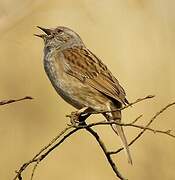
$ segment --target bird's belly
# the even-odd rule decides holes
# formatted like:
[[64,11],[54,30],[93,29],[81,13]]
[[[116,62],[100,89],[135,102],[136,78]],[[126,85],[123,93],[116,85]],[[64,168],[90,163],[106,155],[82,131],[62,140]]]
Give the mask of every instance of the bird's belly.
[[109,101],[109,99],[104,95],[95,89],[89,86],[84,84],[79,80],[77,78],[73,77],[70,75],[61,70],[57,65],[56,67],[54,63],[50,62],[45,62],[44,65],[46,73],[53,86],[59,95],[67,102],[73,106],[78,109],[80,109],[86,106],[86,107],[90,107],[94,109],[95,110],[108,110],[106,105]]

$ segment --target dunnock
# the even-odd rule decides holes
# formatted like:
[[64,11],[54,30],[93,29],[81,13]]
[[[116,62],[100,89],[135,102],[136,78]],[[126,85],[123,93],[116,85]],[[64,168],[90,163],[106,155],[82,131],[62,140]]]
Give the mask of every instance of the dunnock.
[[[105,64],[90,51],[84,44],[82,40],[78,34],[69,28],[60,26],[54,29],[50,29],[44,28],[38,26],[38,28],[45,32],[44,34],[36,35],[44,40],[45,47],[44,48],[44,67],[47,75],[58,94],[67,102],[79,110],[84,109],[90,109],[96,111],[111,111],[115,109],[119,109],[124,105],[128,103],[125,92],[117,80],[108,69]],[[132,164],[132,161],[127,141],[122,127],[117,125],[112,124],[112,129],[120,136],[122,143],[128,158],[128,162]],[[109,113],[103,113],[103,114],[109,122],[111,120],[116,120],[117,122],[121,122],[121,111],[117,110],[117,111]]]

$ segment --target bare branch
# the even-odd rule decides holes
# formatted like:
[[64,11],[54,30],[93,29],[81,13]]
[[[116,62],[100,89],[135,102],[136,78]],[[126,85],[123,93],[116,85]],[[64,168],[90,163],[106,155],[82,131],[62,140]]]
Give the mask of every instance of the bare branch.
[[[16,176],[12,179],[15,180],[20,177],[21,177],[22,172],[30,165],[33,163],[37,162],[39,165],[39,161],[40,162],[53,150],[65,140],[72,134],[78,130],[79,129],[74,129],[64,136],[55,146],[51,147],[54,143],[57,140],[69,130],[73,127],[67,127],[52,140],[51,141],[48,145],[43,147],[32,159],[22,165],[18,171],[14,171],[16,172]],[[44,153],[43,152],[49,148],[50,146],[51,148],[49,150]],[[33,174],[32,177],[33,179]]]
[[86,127],[86,129],[90,134],[94,136],[97,141],[99,145],[103,151],[108,161],[117,177],[122,180],[126,180],[127,179],[123,177],[116,166],[116,165],[112,159],[105,145],[99,136],[92,128],[88,127]]
[[[96,132],[89,127],[82,125],[84,126],[79,125],[81,126],[71,126],[75,128],[61,138],[54,146],[52,143],[53,141],[54,143],[56,138],[55,138],[46,146],[43,148],[42,149],[40,152],[42,151],[42,152],[47,149],[46,147],[53,145],[52,147],[51,147],[44,153],[43,154],[39,153],[32,158],[33,159],[27,162],[28,163],[23,164],[17,173],[17,174],[13,180],[15,180],[20,177],[22,178],[21,174],[27,167],[28,166],[33,163],[36,163],[32,171],[31,180],[33,179],[35,171],[39,163],[51,152],[55,149],[61,144],[69,137],[76,132],[81,129],[86,129],[88,131],[95,137],[99,144],[105,154],[105,155],[113,170],[117,176],[118,177],[122,180],[125,180],[125,178],[121,175],[112,159],[111,159],[110,155],[107,150],[104,144]],[[61,132],[58,136],[61,137],[61,135],[67,131],[67,128]],[[37,155],[40,154],[40,156]]]
[[[170,107],[174,105],[175,105],[175,102],[169,104],[163,108],[152,117],[146,125],[146,126],[137,125],[135,124],[142,116],[143,115],[138,116],[135,120],[130,123],[118,123],[114,121],[107,122],[105,121],[87,124],[84,121],[84,125],[83,123],[76,124],[79,119],[81,117],[77,115],[77,120],[75,114],[77,113],[73,113],[68,117],[72,118],[71,121],[71,125],[67,127],[52,140],[51,140],[49,144],[43,147],[31,160],[26,163],[24,163],[16,173],[17,173],[14,179],[13,180],[17,179],[22,180],[22,174],[23,172],[29,165],[34,164],[34,165],[31,176],[31,180],[33,179],[36,169],[40,162],[46,158],[49,154],[63,143],[68,138],[76,132],[77,132],[82,129],[85,129],[95,138],[107,159],[111,167],[118,178],[122,180],[126,180],[125,179],[121,174],[118,169],[111,156],[112,155],[120,152],[124,148],[121,148],[116,151],[108,151],[105,144],[104,143],[100,137],[91,127],[101,125],[107,125],[116,124],[122,126],[132,127],[142,129],[142,130],[128,145],[132,145],[137,139],[141,137],[146,130],[156,133],[159,133],[167,135],[172,137],[175,138],[175,135],[171,134],[171,130],[161,131],[163,130],[157,130],[149,127],[156,118],[162,113]],[[124,107],[123,109],[129,107],[129,106],[137,103],[142,101],[146,99],[152,98],[155,96],[147,96],[139,99],[129,105]],[[103,113],[101,112],[94,112],[94,114]]]
[[131,106],[141,102],[145,100],[154,98],[156,96],[154,95],[149,95],[147,96],[146,96],[142,98],[137,99],[137,100],[131,103],[130,103],[122,108],[120,109],[122,110],[127,108]]
[[99,121],[101,122],[92,123],[81,127],[85,128],[88,127],[92,127],[102,125],[108,125],[115,124],[120,126],[131,127],[139,129],[148,130],[156,134],[157,133],[164,134],[172,137],[175,138],[175,135],[171,134],[171,131],[173,130],[159,130],[143,126],[130,123],[119,123],[115,121],[105,122],[107,121]]
[[[171,103],[167,105],[164,107],[153,116],[148,122],[145,127],[145,129],[144,129],[129,143],[129,147],[131,145],[138,139],[142,136],[147,129],[146,128],[148,127],[152,124],[155,119],[158,119],[156,118],[166,110],[172,106],[175,105],[175,102],[174,102],[172,103]],[[116,151],[111,151],[110,154],[116,154],[123,150],[125,148],[120,148]]]
[[0,101],[0,105],[4,105],[12,103],[17,102],[24,100],[32,100],[33,98],[29,96],[24,97],[19,99],[15,99],[5,100]]
[[119,110],[123,110],[129,107],[131,107],[131,106],[141,102],[145,100],[150,99],[155,97],[155,95],[148,95],[148,96],[141,98],[140,98],[129,104],[119,109],[115,109],[111,111],[95,111],[90,113],[93,114],[98,114],[107,113],[114,112]]
[[49,144],[42,148],[33,158],[34,159],[36,159],[40,154],[51,146],[63,135],[69,130],[73,127],[69,126],[67,127],[56,136],[55,138],[51,140]]
[[131,122],[131,124],[135,124],[138,120],[141,120],[139,119],[143,117],[143,114],[142,114],[140,115],[136,118],[136,119]]
[[34,166],[32,172],[30,180],[33,180],[34,174],[39,163],[39,161],[37,161]]

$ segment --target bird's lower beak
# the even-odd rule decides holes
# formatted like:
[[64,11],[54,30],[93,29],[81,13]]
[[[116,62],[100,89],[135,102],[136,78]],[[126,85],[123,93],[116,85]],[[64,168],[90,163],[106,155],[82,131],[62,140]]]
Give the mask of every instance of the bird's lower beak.
[[44,37],[47,35],[41,34],[35,34],[33,35],[41,38],[44,39]]

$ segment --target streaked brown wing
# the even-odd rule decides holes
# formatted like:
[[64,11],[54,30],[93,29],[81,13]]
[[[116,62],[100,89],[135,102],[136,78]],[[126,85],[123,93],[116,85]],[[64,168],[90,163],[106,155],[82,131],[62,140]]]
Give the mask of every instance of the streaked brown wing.
[[66,60],[65,71],[69,74],[79,79],[83,83],[87,84],[106,95],[122,103],[126,104],[127,102],[125,95],[126,95],[124,90],[120,85],[118,81],[101,61],[92,53],[87,49],[78,47],[77,47],[72,48],[63,50],[63,54]]

